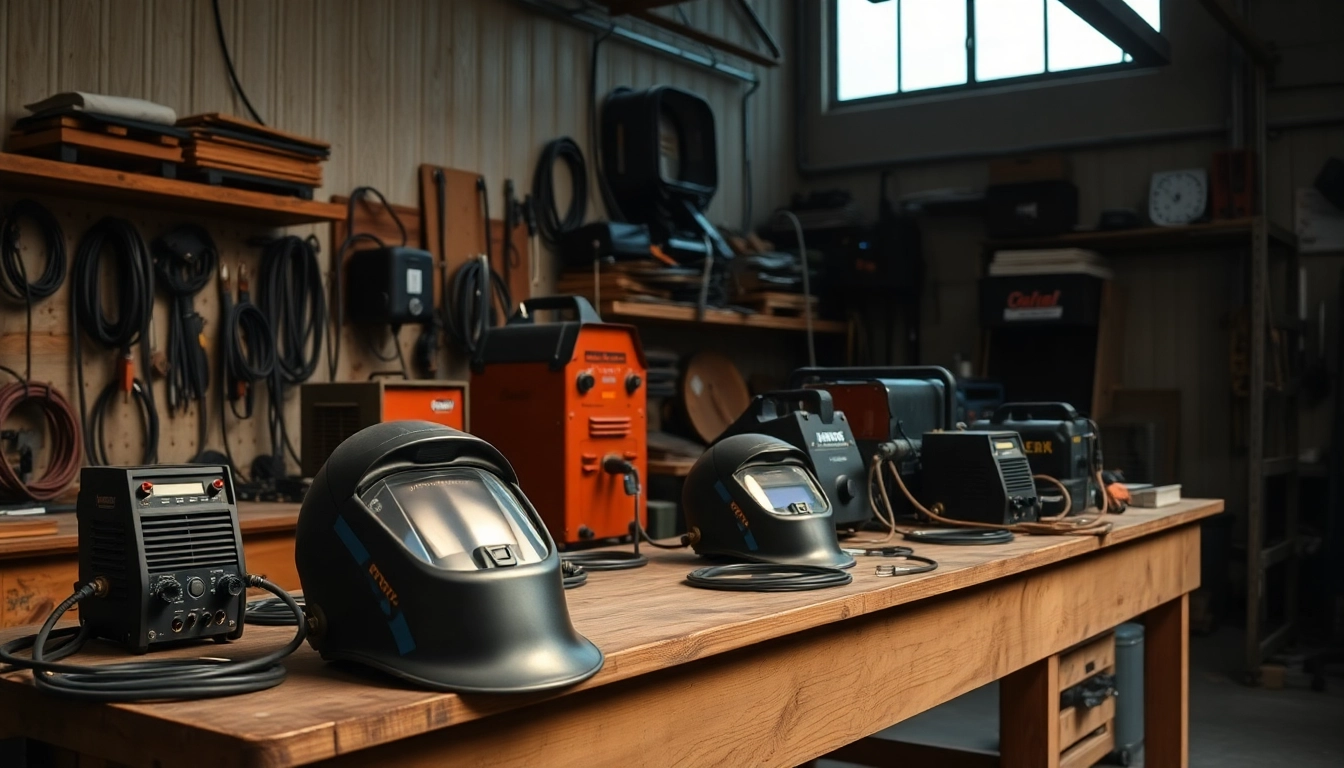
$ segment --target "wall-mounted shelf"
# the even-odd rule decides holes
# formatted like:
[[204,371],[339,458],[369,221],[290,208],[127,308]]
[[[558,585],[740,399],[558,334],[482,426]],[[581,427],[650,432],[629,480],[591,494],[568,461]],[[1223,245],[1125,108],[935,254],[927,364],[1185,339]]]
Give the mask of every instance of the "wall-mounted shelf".
[[[1255,217],[1221,220],[1174,227],[1149,227],[1121,230],[1074,232],[1050,237],[1001,239],[986,241],[985,246],[988,251],[1049,248],[1082,248],[1096,250],[1107,254],[1124,251],[1146,250],[1150,251],[1209,248],[1231,245],[1249,247]],[[1296,248],[1296,237],[1292,232],[1271,222],[1269,226],[1269,237],[1271,245]]]
[[286,226],[342,220],[345,216],[344,207],[337,204],[306,200],[278,195],[157,177],[0,152],[0,181],[6,186],[24,191],[51,193],[71,198],[150,206],[160,210],[235,218],[271,226]]
[[[746,314],[724,309],[707,309],[704,321],[697,320],[697,311],[694,306],[662,303],[630,301],[603,301],[599,310],[604,319],[615,321],[652,321],[681,324],[726,326],[744,328],[796,331],[806,331],[805,318],[762,314]],[[817,319],[813,322],[814,334],[841,334],[846,332],[847,324],[841,321]]]

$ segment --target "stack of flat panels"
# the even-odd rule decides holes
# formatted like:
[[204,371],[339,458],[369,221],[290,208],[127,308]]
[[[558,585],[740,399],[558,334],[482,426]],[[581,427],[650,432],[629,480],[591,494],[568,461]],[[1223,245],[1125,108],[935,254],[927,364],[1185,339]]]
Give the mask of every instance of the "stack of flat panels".
[[325,142],[270,128],[226,114],[208,113],[186,117],[178,121],[178,127],[187,131],[189,137],[184,146],[184,157],[187,169],[210,183],[253,188],[292,194],[311,200],[313,190],[323,184],[322,164],[329,157],[330,145]]

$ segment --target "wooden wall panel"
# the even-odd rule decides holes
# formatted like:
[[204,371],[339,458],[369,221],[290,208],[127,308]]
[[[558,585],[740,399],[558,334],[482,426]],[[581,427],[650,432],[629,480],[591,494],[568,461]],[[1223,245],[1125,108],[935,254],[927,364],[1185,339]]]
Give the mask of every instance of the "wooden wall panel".
[[[592,36],[497,0],[220,0],[221,15],[236,69],[254,105],[268,125],[332,142],[321,198],[348,193],[355,185],[373,184],[398,204],[417,205],[416,168],[422,161],[483,172],[490,186],[492,211],[498,217],[504,179],[513,178],[520,197],[530,191],[535,161],[544,142],[565,134],[579,142],[590,162],[588,81]],[[217,110],[247,116],[230,85],[215,30],[210,0],[0,0],[0,113],[5,127],[26,113],[21,106],[63,89],[83,89],[146,98],[172,106],[181,115]],[[670,84],[700,93],[712,103],[718,122],[720,189],[711,209],[713,219],[737,226],[743,213],[741,86],[612,41],[602,45],[597,83],[599,100],[613,87]],[[759,71],[765,81],[750,102],[756,219],[787,199],[796,181],[788,136],[791,66]],[[46,198],[41,198],[60,218],[71,254],[84,231],[105,214],[130,218],[148,241],[178,224],[191,220],[210,229],[231,272],[257,269],[259,249],[248,241],[272,233],[244,221],[175,216],[158,211]],[[62,290],[35,312],[35,373],[75,398],[74,369],[68,337],[69,292]],[[162,423],[161,461],[183,461],[196,453],[196,411],[168,415],[162,383],[155,384]],[[269,447],[262,394],[258,416],[246,422],[227,417],[228,441],[241,468]],[[734,12],[716,0],[697,0],[685,9],[694,22],[738,42],[752,43],[751,34]],[[113,461],[137,461],[139,432],[133,408],[117,403],[107,420]],[[346,328],[339,377],[360,379],[387,365],[373,359],[369,342]],[[0,304],[0,356],[7,365],[23,359],[23,314]],[[774,351],[748,354],[744,369],[787,371],[799,346],[781,337],[760,345]],[[86,393],[95,397],[112,375],[111,354],[85,345]],[[788,43],[788,0],[755,0],[762,16],[781,42]],[[216,346],[220,300],[213,284],[196,298],[211,350]],[[212,385],[207,448],[221,448],[217,383]],[[327,227],[306,226],[286,233],[320,238],[324,266],[334,250]],[[166,343],[166,300],[156,302],[153,337],[159,349]],[[290,392],[283,409],[297,441],[297,392]],[[605,215],[594,183],[589,217]],[[554,287],[554,274],[544,265],[540,292]],[[14,201],[23,190],[0,189],[0,205]],[[456,360],[443,374],[464,377],[466,368]],[[416,329],[403,329],[402,346],[409,352]],[[666,33],[643,24],[641,30],[663,37]],[[324,362],[314,380],[326,379]],[[658,331],[663,344],[677,341]]]

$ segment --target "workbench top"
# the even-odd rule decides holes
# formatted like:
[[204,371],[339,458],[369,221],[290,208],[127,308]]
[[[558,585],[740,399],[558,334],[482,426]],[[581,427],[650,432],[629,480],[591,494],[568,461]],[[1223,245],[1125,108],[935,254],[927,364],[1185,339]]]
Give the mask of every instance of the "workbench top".
[[[285,766],[309,763],[416,736],[571,693],[601,687],[814,628],[973,587],[1132,542],[1198,521],[1223,510],[1223,501],[1190,499],[1162,509],[1135,509],[1112,518],[1115,529],[1105,537],[1021,537],[1000,546],[915,546],[916,553],[938,560],[935,572],[887,579],[873,574],[881,558],[860,557],[850,585],[814,591],[766,594],[695,590],[682,582],[688,571],[705,563],[688,551],[647,550],[651,563],[642,569],[591,573],[587,585],[566,593],[575,626],[605,652],[605,666],[594,678],[565,691],[531,695],[457,695],[416,690],[390,678],[355,669],[324,664],[306,645],[286,662],[290,677],[276,689],[233,698],[145,705],[79,705],[35,691],[27,671],[0,676],[0,735],[22,735],[133,765],[176,765],[174,754],[189,766]],[[227,649],[244,657],[286,643],[293,628],[248,627],[243,639]],[[118,649],[96,644],[76,659],[84,663],[125,659]],[[158,652],[154,658],[221,653],[214,644]],[[0,640],[32,632],[30,627],[5,631]]]

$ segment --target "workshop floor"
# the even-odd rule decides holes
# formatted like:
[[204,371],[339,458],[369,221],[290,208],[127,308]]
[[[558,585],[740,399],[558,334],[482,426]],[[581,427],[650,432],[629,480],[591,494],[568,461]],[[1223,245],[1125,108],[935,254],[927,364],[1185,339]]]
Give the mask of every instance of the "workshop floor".
[[[1344,764],[1344,678],[1329,677],[1326,693],[1311,692],[1304,676],[1290,676],[1283,691],[1243,686],[1233,675],[1242,651],[1242,634],[1232,629],[1221,629],[1206,637],[1191,639],[1190,768],[1257,768],[1270,765],[1290,765],[1294,768],[1338,768]],[[998,685],[992,684],[884,731],[880,735],[905,740],[997,751]],[[849,764],[823,760],[818,763],[823,768],[843,768]]]

